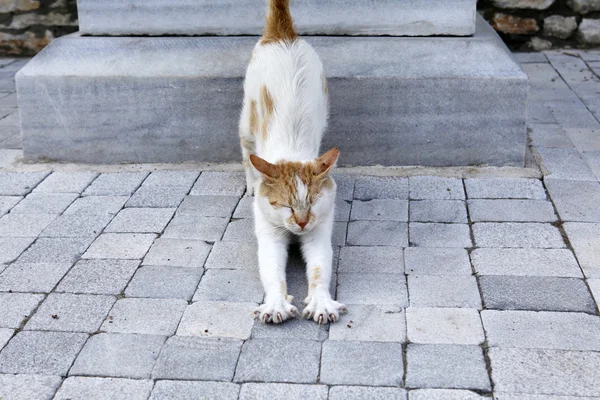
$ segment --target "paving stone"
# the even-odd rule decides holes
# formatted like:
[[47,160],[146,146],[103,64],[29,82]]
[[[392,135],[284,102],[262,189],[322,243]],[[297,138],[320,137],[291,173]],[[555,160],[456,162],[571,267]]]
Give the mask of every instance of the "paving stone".
[[600,204],[600,182],[597,181],[591,182],[560,180],[546,180],[546,184],[551,197],[557,209],[562,221],[591,222],[600,222],[600,207],[597,206]]
[[567,135],[571,140],[576,147],[582,151],[596,151],[600,150],[600,130],[596,129],[574,128],[566,128],[565,131]]
[[505,178],[474,178],[465,180],[466,189],[469,199],[522,199],[545,200],[546,194],[541,181],[537,179]]
[[600,224],[576,223],[566,223],[563,225],[570,243],[574,250],[580,265],[587,278],[600,278]]
[[517,62],[522,63],[520,64],[527,63],[544,63],[548,62],[548,61],[546,57],[543,53],[532,52],[530,53],[514,53],[513,56]]
[[103,173],[93,181],[91,185],[84,191],[83,195],[86,196],[90,195],[97,196],[121,196],[126,195],[128,196],[134,193],[148,175],[148,172],[121,172],[119,173]]
[[393,310],[408,306],[408,297],[405,276],[402,274],[378,274],[356,273],[345,273],[338,276],[338,285],[337,298],[345,304],[373,304],[386,306],[386,311]]
[[374,199],[367,201],[355,200],[352,204],[351,217],[349,218],[353,221],[357,220],[368,221],[393,221],[408,222],[408,200],[382,199]]
[[409,227],[410,233],[410,242],[411,246],[422,247],[434,247],[438,248],[451,247],[457,247],[468,248],[473,246],[470,235],[469,225],[465,224],[447,224],[423,223],[411,222]]
[[157,236],[154,234],[134,234],[112,233],[107,233],[99,236],[82,257],[88,259],[96,258],[101,259],[139,259],[143,258]]
[[15,149],[6,149],[11,145],[7,146],[5,145],[8,140],[12,141],[12,138],[7,140],[3,140],[1,131],[0,134],[0,168],[5,168],[10,166],[14,164],[19,160],[22,155],[22,151]]
[[29,193],[45,178],[49,175],[49,172],[0,172],[0,195],[9,196],[23,196]]
[[595,305],[588,289],[583,280],[574,278],[543,277],[533,276],[481,276],[479,280],[485,307],[491,309],[504,309],[546,311],[577,311],[595,313]]
[[374,387],[352,386],[334,386],[330,388],[329,396],[329,400],[360,400],[364,399],[377,400],[407,400],[407,394],[405,390],[400,388]]
[[426,222],[449,223],[468,223],[466,208],[464,201],[458,200],[419,200],[419,201],[410,201],[410,222]]
[[480,276],[487,275],[539,276],[572,277],[582,277],[581,269],[571,251],[566,249],[476,249],[471,254],[471,258],[476,271]]
[[[340,200],[336,200],[335,208],[334,221],[347,222],[350,220],[350,216],[352,205],[352,201]],[[244,218],[253,218],[252,213],[249,217]],[[238,213],[236,209],[236,213],[234,216]]]
[[116,215],[124,205],[128,198],[127,196],[88,196],[81,198],[79,198],[74,202],[69,207],[63,214],[80,214],[99,215],[103,214]]
[[[53,263],[57,263],[68,262],[73,263],[82,255],[92,242],[91,238],[39,238],[28,248],[24,246],[27,250],[18,258],[18,262],[29,263],[38,263],[42,262]],[[27,240],[31,243],[30,239],[24,239],[26,243]]]
[[597,378],[597,372],[600,368],[600,353],[558,350],[534,349],[491,348],[488,353],[491,361],[492,377],[496,391],[501,392],[544,394],[571,396],[600,396],[600,382]]
[[407,274],[432,275],[471,275],[472,273],[467,250],[463,249],[447,248],[407,248],[405,251],[405,270]]
[[7,400],[29,400],[33,399],[40,400],[50,400],[62,382],[62,378],[58,376],[28,375],[23,374],[19,375],[5,374],[7,375],[0,374],[0,398]]
[[[245,197],[241,200],[235,196],[187,196],[178,208],[177,212],[177,216],[195,215],[203,217],[230,217],[238,204],[245,199],[249,199],[253,200],[253,198]],[[246,217],[239,217],[242,218],[252,218],[252,210],[250,207],[250,215]]]
[[333,246],[342,246],[346,245],[346,239],[348,235],[348,224],[345,222],[334,222],[332,236],[331,241]]
[[322,383],[333,385],[345,384],[350,385],[379,386],[398,386],[402,384],[404,367],[403,362],[402,345],[398,343],[359,342],[341,341],[326,341],[323,345],[320,379]]
[[360,200],[385,199],[399,199],[404,200],[408,199],[409,189],[409,182],[407,178],[361,176],[356,178],[355,183],[354,198]]
[[116,300],[113,296],[97,295],[59,294],[55,293],[51,293],[38,309],[31,319],[27,323],[23,329],[28,330],[60,331],[73,332],[86,332],[91,333],[97,331]]
[[468,200],[470,218],[474,222],[553,222],[557,220],[552,203],[548,201],[540,200],[524,200],[501,199],[497,200]]
[[177,330],[177,335],[184,336],[229,337],[245,340],[249,338],[251,333],[254,322],[254,318],[253,311],[257,305],[253,303],[229,302],[196,302],[187,307]]
[[193,299],[195,301],[218,301],[239,302],[260,303],[263,299],[263,289],[259,274],[253,271],[235,270],[221,270],[213,269],[208,271],[204,274]]
[[211,399],[233,400],[237,400],[240,389],[239,385],[231,383],[220,382],[178,381],[171,381],[165,380],[163,381],[157,381],[151,396],[149,400],[196,400],[203,397]]
[[432,344],[470,344],[477,345],[484,341],[484,334],[480,318],[477,310],[473,309],[445,308],[415,308],[411,307],[406,310],[408,340],[413,343]]
[[176,210],[172,208],[128,208],[120,211],[119,213],[112,221],[105,230],[105,232],[136,233],[161,233],[171,219]]
[[210,269],[235,269],[250,270],[258,272],[258,263],[257,254],[258,248],[256,243],[246,242],[216,242],[206,262],[205,268]]
[[[253,218],[254,216],[253,212],[254,196],[243,196],[239,201],[236,208],[233,214],[233,218],[239,219],[244,218]],[[348,203],[343,202],[347,205]],[[349,215],[349,209],[348,212]],[[337,214],[337,209],[336,212]]]
[[33,311],[44,298],[44,295],[38,294],[12,293],[0,293],[0,308],[2,312],[0,315],[0,328],[19,328],[23,321],[30,316]]
[[410,391],[409,400],[486,400],[490,398],[471,391],[466,390],[444,389],[420,389]]
[[71,269],[60,283],[56,289],[57,292],[83,293],[96,294],[109,294],[116,295],[121,293],[133,275],[139,265],[139,261],[135,260],[81,260]]
[[194,171],[155,171],[150,174],[143,183],[144,186],[159,186],[164,188],[177,187],[186,187],[191,188],[201,173]]
[[595,180],[594,175],[585,162],[578,151],[574,149],[562,149],[538,148],[537,150],[542,158],[542,167],[544,170],[546,178],[572,180]]
[[48,293],[52,291],[56,285],[71,268],[71,263],[59,263],[55,264],[47,263],[13,263],[4,270],[0,275],[0,291],[19,292],[35,292]]
[[75,358],[87,339],[87,335],[82,333],[52,332],[43,332],[23,331],[16,334],[0,354],[0,373],[56,375],[65,376]]
[[223,236],[223,241],[246,242],[255,242],[256,240],[254,229],[254,221],[251,219],[243,219],[239,220],[234,220],[229,223],[225,232]]
[[145,266],[137,270],[125,292],[126,296],[131,297],[162,298],[182,299],[187,301],[191,300],[203,274],[203,269],[197,268],[173,267],[149,266]]
[[335,171],[331,174],[336,183],[337,187],[337,199],[348,201],[352,201],[354,197],[354,193],[355,181],[356,180],[355,176],[342,174]]
[[323,400],[327,400],[328,396],[328,388],[324,385],[307,385],[291,384],[269,383],[248,383],[243,385],[240,394],[240,400],[302,400],[306,399]]
[[0,328],[0,351],[6,345],[13,335],[14,333],[14,329]]
[[187,306],[187,301],[176,299],[154,299],[132,298],[125,298],[117,301],[114,305],[108,316],[102,325],[101,330],[106,332],[129,333],[136,333],[150,335],[164,335],[169,336],[174,334],[181,318]]
[[190,194],[195,196],[200,195],[209,195],[232,196],[241,197],[245,190],[245,177],[243,173],[231,172],[203,172],[192,189]]
[[152,374],[154,379],[202,380],[231,381],[234,375],[243,342],[239,340],[219,338],[203,338],[174,336],[168,339],[155,366]]
[[189,191],[189,187],[185,186],[181,186],[169,187],[167,191],[164,187],[149,185],[150,186],[142,185],[128,201],[125,207],[160,208],[175,208],[179,206],[187,195]]
[[354,246],[393,246],[408,247],[408,225],[402,222],[386,221],[353,221],[348,224],[347,244]]
[[426,199],[449,200],[465,200],[465,194],[462,180],[454,178],[447,178],[431,176],[421,176],[419,177],[413,177],[409,178],[410,194],[410,199],[424,200]]
[[211,246],[201,241],[176,239],[169,239],[161,237],[155,241],[143,261],[143,265],[202,268],[205,261],[211,251]]
[[191,239],[209,241],[219,241],[223,235],[230,218],[201,217],[194,215],[182,216],[176,215],[171,221],[167,227],[162,237],[174,239]]
[[449,276],[409,275],[408,280],[409,297],[411,307],[444,307],[475,308],[480,309],[482,308],[480,296],[476,278],[473,276]]
[[112,378],[78,377],[70,377],[65,380],[53,399],[58,400],[72,400],[76,399],[97,400],[101,400],[110,397],[111,400],[147,400],[153,387],[153,382],[149,380],[136,380]]
[[510,393],[505,393],[495,392],[494,395],[495,399],[500,400],[596,400],[596,397],[580,396],[562,396],[546,395],[528,394],[520,393],[516,394]]
[[564,130],[560,125],[548,124],[533,124],[529,126],[529,135],[531,139],[531,144],[536,147],[563,148],[573,148],[574,145]]
[[13,209],[23,198],[20,196],[0,196],[0,217],[7,213],[8,213],[9,210]]
[[34,237],[39,235],[56,217],[56,215],[48,214],[16,214],[10,213],[0,218],[0,236],[5,237]]
[[54,172],[49,176],[40,184],[35,188],[34,193],[82,193],[98,175],[96,172]]
[[588,279],[587,281],[593,296],[595,298],[596,302],[600,309],[600,279]]
[[[283,339],[254,339],[244,342],[234,378],[234,382],[255,382],[260,381],[269,382],[316,383],[319,372],[319,365],[321,354],[321,343],[314,341]],[[321,371],[321,380],[323,383],[323,371]]]
[[339,322],[331,325],[329,335],[329,340],[359,341],[394,342],[404,342],[406,339],[406,325],[404,312],[386,312],[384,309],[377,306],[363,305],[348,305],[348,313],[342,316]]
[[431,345],[409,344],[407,350],[407,367],[406,386],[412,388],[439,388],[474,389],[487,391],[491,390],[490,380],[487,372],[482,349],[478,346],[450,345]]
[[146,379],[150,378],[153,367],[159,355],[161,349],[166,339],[165,336],[100,333],[89,338],[70,370],[69,375],[117,377],[140,379]]
[[286,321],[284,324],[271,324],[255,323],[251,335],[252,339],[258,338],[281,339],[298,339],[320,341],[326,340],[328,336],[328,326],[315,324],[314,322],[300,318],[295,318]]
[[597,316],[579,313],[511,311],[504,311],[484,310],[481,314],[488,343],[492,347],[531,348],[539,348],[590,351],[598,351],[600,347],[600,320]]
[[374,273],[402,273],[404,270],[404,259],[402,249],[395,247],[374,246],[372,247],[342,247],[339,259],[339,273],[357,273],[361,272]]
[[[30,194],[11,210],[11,214],[60,214],[67,209],[70,204],[79,196],[75,193],[39,193],[35,192]],[[17,197],[7,197],[14,199],[20,199]],[[2,213],[0,209],[0,216]]]
[[475,244],[479,247],[506,248],[564,248],[565,244],[559,230],[551,224],[533,223],[475,223],[473,229]]
[[62,214],[57,218],[44,229],[40,236],[45,237],[57,237],[61,238],[68,237],[79,237],[96,238],[109,223],[113,216],[109,214],[102,214],[94,215],[82,213]]

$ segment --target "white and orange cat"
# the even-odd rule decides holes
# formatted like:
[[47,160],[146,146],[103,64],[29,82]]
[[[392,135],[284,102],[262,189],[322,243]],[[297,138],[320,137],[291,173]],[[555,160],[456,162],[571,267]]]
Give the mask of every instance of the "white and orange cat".
[[328,94],[327,83],[320,58],[311,46],[296,35],[289,7],[289,0],[269,0],[266,25],[263,36],[255,48],[246,74],[244,104],[240,125],[240,136],[247,182],[247,193],[254,196],[255,233],[257,237],[260,274],[266,295],[264,304],[256,309],[255,313],[264,323],[280,323],[296,315],[297,309],[291,303],[292,297],[288,295],[285,271],[290,241],[297,239],[300,243],[303,257],[307,264],[308,292],[303,316],[319,323],[335,322],[346,309],[344,305],[332,299],[329,288],[332,272],[332,251],[331,238],[333,226],[336,184],[329,174],[339,155],[339,150],[335,148],[318,157],[322,137],[327,125],[328,111]]

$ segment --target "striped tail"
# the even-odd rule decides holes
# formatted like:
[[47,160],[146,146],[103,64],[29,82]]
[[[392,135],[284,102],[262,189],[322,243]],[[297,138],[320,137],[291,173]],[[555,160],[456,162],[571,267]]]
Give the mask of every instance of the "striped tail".
[[292,41],[296,39],[297,35],[293,26],[293,20],[291,15],[289,6],[290,0],[269,0],[269,4],[267,14],[267,19],[263,37],[261,41],[263,44],[274,43],[282,41]]

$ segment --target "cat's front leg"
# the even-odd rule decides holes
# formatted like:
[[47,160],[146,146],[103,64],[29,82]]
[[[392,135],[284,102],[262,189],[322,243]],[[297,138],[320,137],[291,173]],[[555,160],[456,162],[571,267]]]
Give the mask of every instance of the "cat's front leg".
[[304,318],[311,319],[320,324],[338,321],[340,315],[347,312],[346,306],[332,299],[329,289],[332,275],[332,261],[333,253],[331,245],[331,234],[333,222],[330,221],[322,226],[313,234],[302,238],[302,250],[304,258],[307,263],[308,295],[305,301],[307,305],[302,314]]
[[[289,242],[287,235],[283,237],[275,231],[273,227],[264,226],[262,230],[260,226],[257,230],[258,246],[258,256],[261,280],[265,291],[265,302],[254,311],[255,315],[264,323],[281,323],[290,318],[294,317],[298,311],[290,302],[292,299],[287,293],[287,286],[285,273],[285,269],[287,261],[287,250]],[[257,225],[263,225],[260,221]]]

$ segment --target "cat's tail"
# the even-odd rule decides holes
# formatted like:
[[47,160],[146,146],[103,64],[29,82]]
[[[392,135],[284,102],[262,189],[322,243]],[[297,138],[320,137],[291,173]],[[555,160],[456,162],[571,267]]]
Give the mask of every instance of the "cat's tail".
[[281,41],[292,41],[296,39],[297,35],[293,26],[293,20],[290,11],[290,0],[268,0],[267,20],[263,36],[261,40],[263,44],[273,43]]

